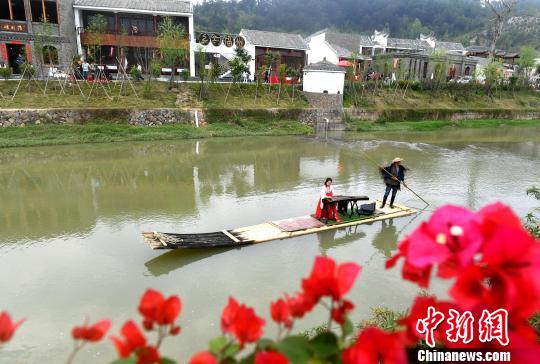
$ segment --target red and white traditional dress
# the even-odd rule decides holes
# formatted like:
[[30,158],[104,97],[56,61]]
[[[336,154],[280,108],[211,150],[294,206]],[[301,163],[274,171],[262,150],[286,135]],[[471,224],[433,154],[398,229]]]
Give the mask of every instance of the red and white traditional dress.
[[324,208],[323,198],[329,198],[335,195],[335,192],[333,186],[328,187],[326,186],[322,186],[319,199],[317,205],[315,215],[316,219],[326,219],[340,221],[339,215],[337,209],[337,205],[333,204]]

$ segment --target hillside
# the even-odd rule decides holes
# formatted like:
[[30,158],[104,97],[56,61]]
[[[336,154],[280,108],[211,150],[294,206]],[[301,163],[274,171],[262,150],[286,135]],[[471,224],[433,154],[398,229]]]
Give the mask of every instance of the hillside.
[[[465,43],[482,44],[486,43],[489,36],[488,32],[491,13],[480,5],[480,0],[242,0],[234,1],[212,0],[203,0],[195,8],[195,23],[198,30],[205,30],[225,32],[237,32],[242,28],[294,32],[299,33],[305,36],[327,27],[346,32],[356,32],[370,35],[375,30],[389,30],[393,37],[416,38],[421,33],[433,33],[441,40],[459,40]],[[514,19],[509,25],[509,31],[500,41],[499,48],[517,49],[524,45],[532,45],[540,49],[540,0],[521,0]]]

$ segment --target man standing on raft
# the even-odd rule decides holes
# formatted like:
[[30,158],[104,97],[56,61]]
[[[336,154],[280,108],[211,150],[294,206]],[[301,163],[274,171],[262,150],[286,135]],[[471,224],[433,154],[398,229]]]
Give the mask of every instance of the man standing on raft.
[[405,172],[407,169],[400,163],[404,160],[398,157],[393,160],[391,165],[386,167],[379,167],[383,178],[386,185],[386,188],[381,208],[385,207],[388,196],[392,192],[390,203],[390,208],[394,208],[393,204],[398,190],[400,190],[401,182],[406,186],[404,181],[405,177]]

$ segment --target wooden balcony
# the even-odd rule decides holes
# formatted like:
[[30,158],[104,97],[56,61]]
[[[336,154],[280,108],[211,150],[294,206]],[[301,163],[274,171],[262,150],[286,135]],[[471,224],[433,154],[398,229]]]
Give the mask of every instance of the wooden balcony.
[[[91,45],[114,46],[130,47],[151,48],[159,48],[159,40],[156,36],[130,35],[102,34],[99,35],[87,33],[80,33],[82,45]],[[185,39],[178,40],[178,46],[189,47],[189,40],[186,36]]]

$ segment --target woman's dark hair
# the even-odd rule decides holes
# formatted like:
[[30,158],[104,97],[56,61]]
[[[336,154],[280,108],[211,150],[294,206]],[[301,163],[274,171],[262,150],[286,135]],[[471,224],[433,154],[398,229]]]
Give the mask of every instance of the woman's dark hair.
[[325,183],[324,181],[324,186],[327,186],[328,181],[329,182],[333,182],[332,178],[326,178]]

